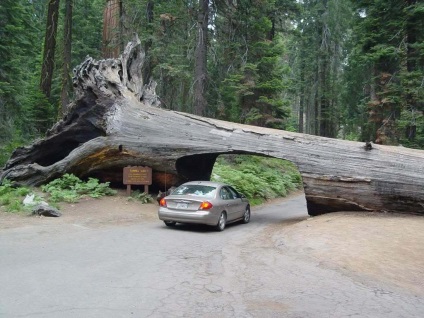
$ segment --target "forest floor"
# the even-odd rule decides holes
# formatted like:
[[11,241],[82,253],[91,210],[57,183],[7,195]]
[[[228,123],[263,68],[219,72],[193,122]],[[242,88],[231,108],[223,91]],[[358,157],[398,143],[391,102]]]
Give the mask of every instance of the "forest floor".
[[[424,289],[421,284],[424,273],[424,217],[415,215],[376,213],[339,212],[278,224],[269,224],[264,232],[282,252],[301,257],[308,257],[318,261],[324,266],[347,272],[351,275],[359,274],[404,288],[421,297],[424,297]],[[74,224],[89,228],[95,228],[111,226],[122,226],[145,222],[157,222],[157,203],[143,204],[137,201],[129,201],[124,191],[119,191],[117,195],[100,199],[84,198],[76,204],[60,203],[61,218],[53,218],[29,216],[24,214],[6,213],[0,207],[0,231],[13,228],[43,225],[47,223],[62,224]],[[288,200],[300,194],[296,193],[280,200]],[[251,216],[254,223],[254,208]]]

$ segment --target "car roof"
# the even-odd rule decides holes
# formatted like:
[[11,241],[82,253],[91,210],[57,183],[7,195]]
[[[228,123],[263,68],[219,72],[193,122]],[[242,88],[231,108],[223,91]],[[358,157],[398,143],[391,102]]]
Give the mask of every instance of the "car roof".
[[211,181],[192,181],[181,184],[183,185],[199,185],[212,186],[217,187],[224,186],[228,186],[228,185],[223,183]]

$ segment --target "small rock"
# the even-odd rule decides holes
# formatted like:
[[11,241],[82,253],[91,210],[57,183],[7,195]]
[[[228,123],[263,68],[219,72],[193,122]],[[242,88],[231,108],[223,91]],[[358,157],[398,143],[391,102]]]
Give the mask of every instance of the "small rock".
[[29,194],[24,198],[23,203],[25,206],[34,205],[35,203],[34,198],[35,200],[35,195],[33,194]]
[[208,284],[210,285],[205,286],[206,290],[207,290],[212,293],[216,293],[222,291],[222,287],[217,285],[212,284]]
[[32,213],[34,215],[44,216],[51,217],[60,217],[62,214],[56,209],[52,207],[47,205],[47,206],[43,204],[39,204],[33,208]]

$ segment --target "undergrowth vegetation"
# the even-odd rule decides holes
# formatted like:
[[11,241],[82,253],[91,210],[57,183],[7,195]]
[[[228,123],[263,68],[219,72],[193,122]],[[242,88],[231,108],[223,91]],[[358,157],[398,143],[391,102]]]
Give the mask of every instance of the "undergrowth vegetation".
[[154,201],[154,200],[150,194],[143,192],[142,192],[139,190],[135,190],[134,192],[133,190],[128,200],[131,201],[138,201],[142,203],[142,204],[151,203]]
[[24,187],[14,187],[10,181],[4,180],[0,187],[0,206],[4,206],[7,212],[18,212],[26,210],[23,204],[23,198],[31,192],[30,188]]
[[[233,186],[247,197],[253,205],[260,204],[267,200],[285,196],[290,192],[300,188],[302,184],[301,176],[295,165],[290,162],[273,158],[243,155],[221,155],[216,161],[212,174],[212,180],[227,183]],[[90,178],[85,182],[72,174],[66,174],[59,178],[54,180],[45,185],[41,186],[41,190],[48,195],[43,196],[37,193],[37,189],[32,189],[28,187],[16,187],[9,180],[4,180],[0,187],[0,206],[4,207],[6,211],[11,212],[29,211],[30,207],[23,205],[24,198],[28,195],[34,196],[34,203],[45,201],[52,205],[62,202],[74,203],[84,196],[89,196],[93,198],[98,198],[117,194],[116,190],[111,189],[108,182],[100,183],[98,179]],[[154,201],[151,195],[140,191],[133,191],[128,200],[136,200],[142,203],[150,203]]]
[[233,186],[240,192],[244,194],[250,201],[252,205],[260,204],[267,200],[279,197],[283,197],[292,191],[301,188],[302,184],[301,176],[296,166],[291,162],[279,159],[265,157],[242,155],[220,155],[216,162],[212,174],[212,180],[227,183]]
[[87,182],[85,182],[72,174],[65,174],[60,178],[56,179],[41,187],[41,191],[49,193],[49,201],[54,202],[67,202],[72,203],[77,202],[83,196],[89,196],[93,198],[98,198],[109,195],[115,195],[117,192],[109,187],[109,182],[99,183],[99,180],[94,178],[89,178]]

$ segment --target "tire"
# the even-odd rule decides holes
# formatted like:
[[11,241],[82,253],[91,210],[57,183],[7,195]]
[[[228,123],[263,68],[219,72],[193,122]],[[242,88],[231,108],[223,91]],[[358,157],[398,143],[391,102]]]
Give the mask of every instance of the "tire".
[[227,217],[225,212],[221,212],[221,214],[217,224],[215,227],[216,230],[219,231],[223,231],[225,229],[226,225]]
[[164,221],[165,225],[169,227],[172,227],[176,225],[176,222],[172,221]]
[[243,218],[241,222],[241,223],[245,224],[249,223],[251,218],[251,213],[250,208],[251,207],[247,206],[243,216]]

